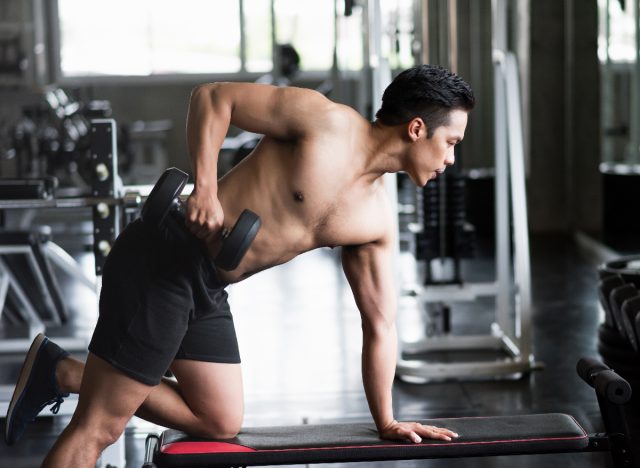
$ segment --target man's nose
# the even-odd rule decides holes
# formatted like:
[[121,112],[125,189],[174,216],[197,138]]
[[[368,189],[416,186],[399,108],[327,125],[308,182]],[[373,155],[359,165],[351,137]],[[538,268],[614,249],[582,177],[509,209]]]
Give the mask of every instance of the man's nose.
[[455,155],[452,151],[452,153],[448,155],[445,159],[444,163],[449,166],[454,164],[455,162]]

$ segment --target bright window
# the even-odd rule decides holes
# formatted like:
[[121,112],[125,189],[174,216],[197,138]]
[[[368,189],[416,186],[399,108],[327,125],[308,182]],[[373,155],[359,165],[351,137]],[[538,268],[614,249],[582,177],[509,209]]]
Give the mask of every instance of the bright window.
[[[604,63],[608,59],[612,62],[623,62],[632,63],[636,61],[635,13],[634,9],[638,2],[626,2],[624,10],[619,1],[609,0],[598,0],[600,27],[598,42],[598,54],[600,61]],[[606,37],[606,23],[607,19],[610,23],[609,38]],[[608,12],[607,5],[609,6]]]
[[272,43],[271,0],[244,0],[243,4],[244,14],[244,30],[246,45],[246,60],[245,67],[248,72],[266,72],[271,71],[272,65]]
[[333,60],[334,34],[334,0],[181,0],[58,0],[60,40],[60,68],[63,77],[107,75],[140,76],[168,74],[253,72],[263,74],[272,70],[273,24],[275,23],[277,43],[293,45],[301,59],[300,70],[330,70]]
[[300,70],[327,70],[331,68],[333,61],[334,27],[334,4],[333,0],[312,1],[290,0],[274,0],[274,6],[276,18],[276,34],[277,42],[281,44],[289,43],[294,46],[301,58]]
[[338,2],[338,14],[336,26],[337,30],[337,38],[336,57],[339,70],[345,70],[356,71],[361,69],[363,65],[363,24],[364,20],[362,7],[358,5],[354,5],[350,16],[344,16],[344,2]]
[[388,57],[392,69],[402,69],[410,67],[414,64],[413,51],[412,49],[414,22],[413,0],[381,0],[381,8],[382,28],[384,33],[386,33],[383,37],[382,52],[384,56]]
[[102,1],[92,0],[58,0],[60,28],[60,47],[61,71],[64,76],[103,75],[143,75],[181,73],[206,73],[237,72],[241,69],[240,52],[240,17],[238,0],[213,1],[209,0],[117,0]]

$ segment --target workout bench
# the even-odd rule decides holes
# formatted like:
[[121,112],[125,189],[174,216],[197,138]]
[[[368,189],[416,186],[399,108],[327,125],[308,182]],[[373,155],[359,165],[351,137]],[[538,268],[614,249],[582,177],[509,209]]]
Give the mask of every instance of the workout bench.
[[195,438],[174,430],[167,430],[161,436],[151,435],[147,436],[146,458],[143,468],[180,467],[239,467],[273,465],[402,460],[438,458],[455,458],[511,455],[605,451],[610,452],[614,467],[640,467],[640,463],[631,451],[633,447],[626,422],[624,406],[631,398],[631,388],[627,382],[606,366],[592,359],[580,359],[577,368],[579,376],[595,389],[607,433],[588,434],[571,415],[559,413],[488,417],[471,417],[426,420],[422,423],[448,428],[460,434],[460,438],[448,442],[424,439],[419,445],[407,442],[380,440],[373,424],[340,424],[253,428],[244,428],[236,438],[229,440],[207,440]]

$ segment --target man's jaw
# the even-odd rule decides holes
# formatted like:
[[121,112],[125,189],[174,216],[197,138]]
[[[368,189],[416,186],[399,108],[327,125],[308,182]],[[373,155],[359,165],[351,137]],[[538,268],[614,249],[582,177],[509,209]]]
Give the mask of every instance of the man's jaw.
[[436,178],[440,175],[444,174],[445,170],[445,168],[441,168],[433,172],[429,180],[432,180]]

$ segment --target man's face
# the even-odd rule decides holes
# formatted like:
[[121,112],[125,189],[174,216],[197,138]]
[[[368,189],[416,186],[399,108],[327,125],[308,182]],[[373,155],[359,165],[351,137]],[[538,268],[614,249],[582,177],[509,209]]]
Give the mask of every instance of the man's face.
[[414,183],[419,186],[424,186],[430,180],[434,179],[445,170],[447,166],[454,164],[455,160],[454,151],[455,145],[462,141],[467,124],[468,112],[457,109],[451,111],[449,115],[449,124],[437,127],[431,138],[427,139],[427,131],[426,127],[416,130],[419,134],[411,147],[406,172]]

